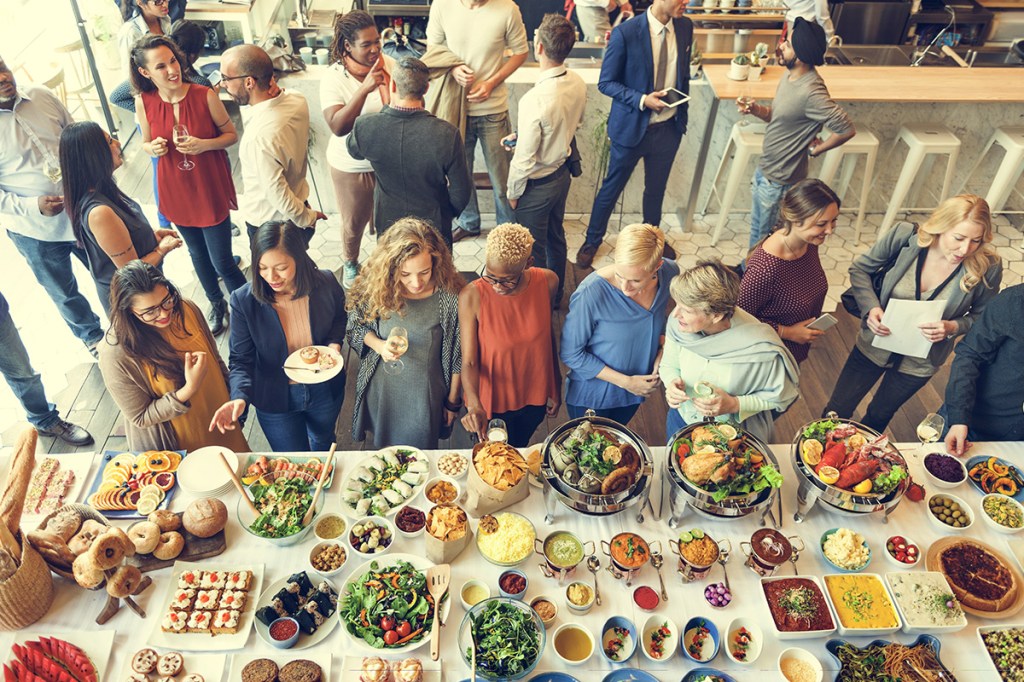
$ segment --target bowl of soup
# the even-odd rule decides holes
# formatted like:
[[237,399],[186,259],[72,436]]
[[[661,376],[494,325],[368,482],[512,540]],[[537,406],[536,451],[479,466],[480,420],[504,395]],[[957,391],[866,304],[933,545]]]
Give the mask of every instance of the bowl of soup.
[[651,550],[647,542],[637,534],[630,532],[623,532],[614,536],[610,542],[601,541],[603,551],[608,555],[616,568],[622,571],[629,572],[639,570],[650,560]]
[[576,623],[564,623],[555,630],[553,637],[553,641],[556,654],[564,662],[571,665],[583,665],[591,656],[595,648],[595,638],[586,627]]

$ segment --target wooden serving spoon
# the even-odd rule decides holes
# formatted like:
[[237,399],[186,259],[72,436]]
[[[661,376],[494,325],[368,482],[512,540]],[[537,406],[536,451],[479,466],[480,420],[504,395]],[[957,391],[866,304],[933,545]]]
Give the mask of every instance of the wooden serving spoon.
[[228,461],[221,450],[219,455],[224,465],[227,470],[234,485],[253,513],[258,519],[260,512],[256,507],[254,503],[238,477],[235,470]]
[[302,527],[306,527],[311,521],[315,513],[316,506],[334,459],[337,443],[332,444],[328,455],[320,473],[316,489],[313,496],[311,503],[304,516],[301,523]]
[[440,618],[440,603],[450,584],[451,573],[450,564],[441,564],[428,569],[426,579],[428,591],[434,602],[433,608],[434,612],[431,633],[431,658],[435,661],[439,660]]

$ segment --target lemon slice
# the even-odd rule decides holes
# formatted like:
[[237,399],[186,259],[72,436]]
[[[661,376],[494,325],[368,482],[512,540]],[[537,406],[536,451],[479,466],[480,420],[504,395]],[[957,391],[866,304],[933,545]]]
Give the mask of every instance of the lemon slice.
[[726,440],[730,440],[735,439],[738,434],[736,429],[731,425],[723,423],[717,426],[719,432]]
[[803,442],[801,446],[801,452],[804,462],[809,466],[816,466],[821,460],[823,452],[823,446],[819,440],[809,439]]
[[690,534],[693,538],[699,540],[705,538],[705,533],[701,529],[695,528],[690,530]]
[[152,497],[140,497],[137,506],[137,510],[140,515],[147,516],[155,511],[160,502]]
[[694,450],[694,454],[700,455],[707,454],[711,454],[717,452],[715,446],[711,444],[705,444]]
[[831,466],[823,466],[818,470],[817,475],[822,482],[829,485],[833,485],[838,481],[840,474],[839,470]]
[[853,492],[860,494],[866,494],[871,492],[873,485],[871,479],[867,479],[856,485],[853,489]]
[[162,500],[164,498],[165,494],[163,490],[154,484],[144,486],[140,491],[140,496],[155,496],[158,501]]
[[680,532],[679,539],[680,543],[689,543],[694,539],[692,534],[686,531]]
[[847,446],[853,449],[857,449],[864,446],[867,442],[865,437],[862,434],[858,433],[850,437],[847,441]]

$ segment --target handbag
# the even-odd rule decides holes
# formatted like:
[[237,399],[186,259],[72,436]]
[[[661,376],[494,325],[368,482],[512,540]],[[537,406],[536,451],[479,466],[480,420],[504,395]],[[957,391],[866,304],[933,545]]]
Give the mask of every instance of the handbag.
[[[909,238],[907,243],[897,251],[877,270],[871,275],[871,285],[876,297],[880,300],[882,287],[885,275],[895,264],[902,252],[909,244]],[[841,296],[840,301],[846,311],[851,315],[859,319],[863,319],[865,313],[861,311],[853,292],[853,288],[851,285]],[[911,236],[917,235],[917,226],[915,225]]]

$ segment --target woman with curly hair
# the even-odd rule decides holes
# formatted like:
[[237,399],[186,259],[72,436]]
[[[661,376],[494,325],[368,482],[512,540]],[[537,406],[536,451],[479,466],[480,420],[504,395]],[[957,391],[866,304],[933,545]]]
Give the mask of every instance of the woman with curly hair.
[[[458,294],[464,283],[453,264],[451,255],[440,234],[425,221],[409,217],[397,221],[379,238],[377,246],[348,292],[349,318],[347,336],[351,346],[361,357],[357,380],[353,422],[353,440],[362,441],[370,431],[375,449],[400,444],[426,449],[436,449],[440,438],[445,437],[462,405],[460,397],[462,356],[459,339]],[[404,353],[391,351],[387,339],[395,327],[407,331],[408,347]],[[388,371],[383,363],[395,363],[401,359],[401,371]]]

